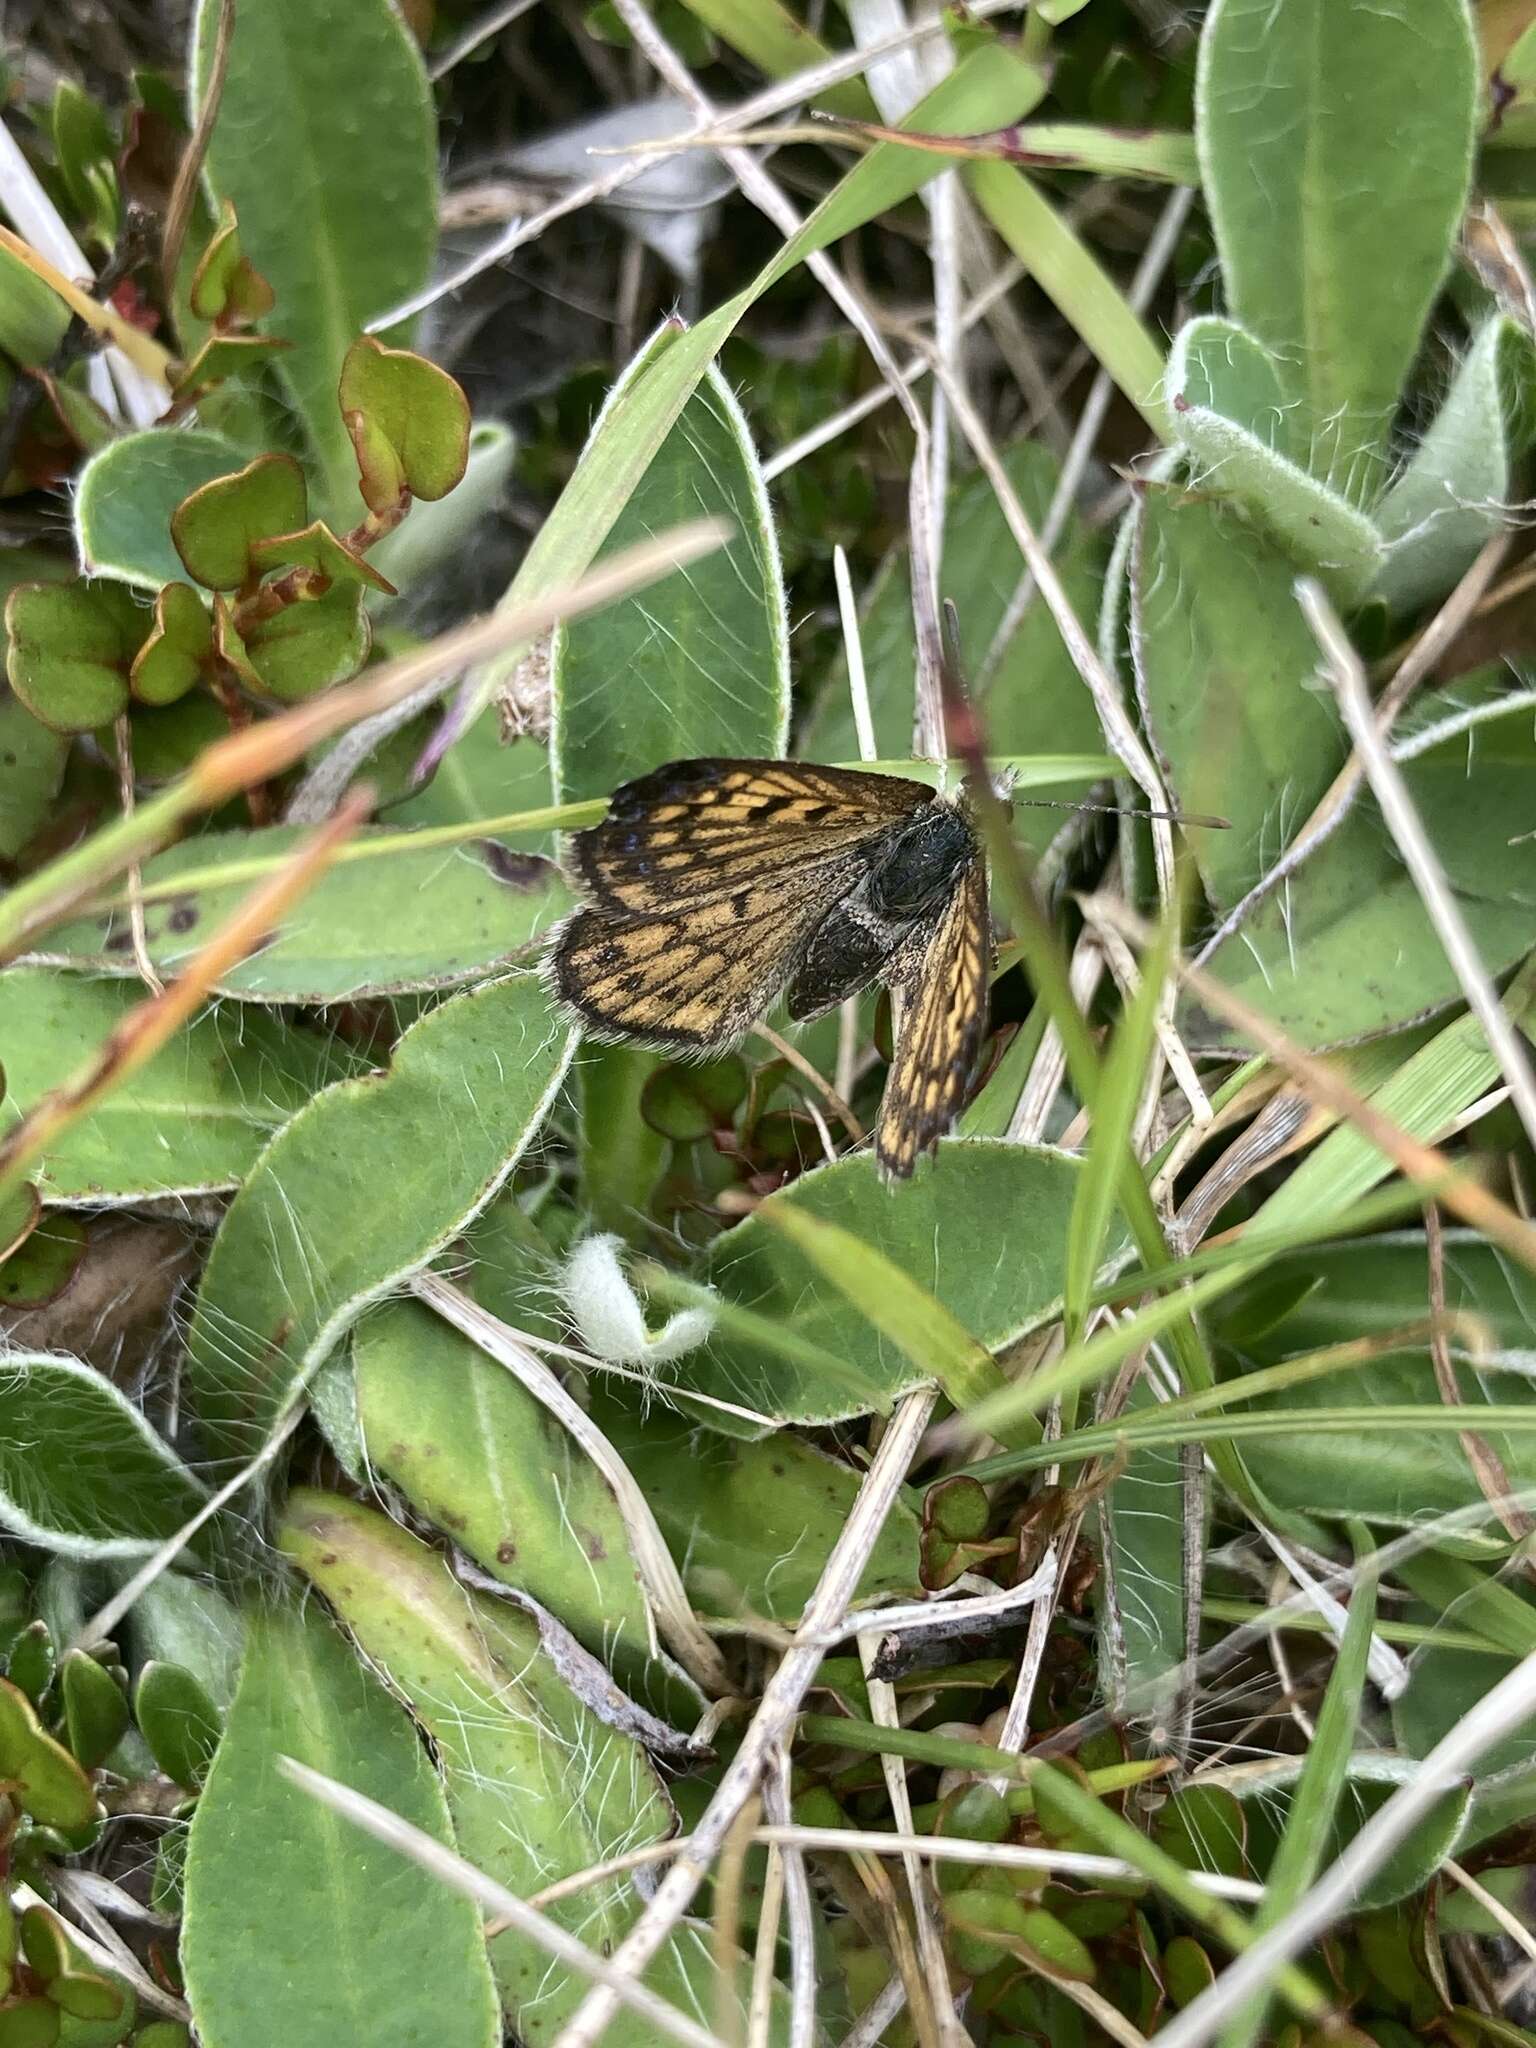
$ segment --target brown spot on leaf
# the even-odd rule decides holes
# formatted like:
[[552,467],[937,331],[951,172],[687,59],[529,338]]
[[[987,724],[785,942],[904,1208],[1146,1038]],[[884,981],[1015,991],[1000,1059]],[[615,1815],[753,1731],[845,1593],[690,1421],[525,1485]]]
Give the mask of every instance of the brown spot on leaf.
[[543,856],[514,851],[493,839],[486,838],[474,842],[492,876],[508,887],[521,892],[531,892],[544,886],[558,871],[554,862]]
[[514,1561],[517,1554],[517,1549],[515,1543],[508,1539],[504,1539],[497,1547],[495,1553],[496,1560],[499,1564],[507,1565]]
[[184,899],[175,903],[170,910],[167,919],[167,929],[176,934],[184,933],[194,928],[200,920],[200,913],[197,903],[191,899]]

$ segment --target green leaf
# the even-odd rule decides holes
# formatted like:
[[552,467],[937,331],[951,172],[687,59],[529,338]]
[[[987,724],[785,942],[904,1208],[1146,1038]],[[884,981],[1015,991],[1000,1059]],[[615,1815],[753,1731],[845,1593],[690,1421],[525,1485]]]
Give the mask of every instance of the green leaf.
[[[692,1603],[702,1613],[726,1616],[750,1614],[791,1625],[797,1621],[857,1495],[859,1474],[787,1431],[754,1440],[737,1440],[703,1428],[653,1402],[642,1413],[612,1381],[597,1377],[588,1389],[592,1413],[646,1496],[681,1570]],[[918,1523],[910,1508],[899,1502],[882,1530],[858,1585],[857,1599],[914,1594],[919,1582]]]
[[251,549],[252,565],[264,574],[280,568],[297,567],[309,568],[334,583],[367,585],[370,590],[388,596],[397,594],[394,588],[362,555],[339,538],[324,521],[316,520],[298,530],[254,542]]
[[1191,831],[1188,842],[1207,893],[1218,909],[1230,909],[1257,882],[1325,793],[1347,750],[1332,695],[1318,677],[1318,647],[1294,600],[1295,568],[1270,543],[1214,502],[1153,489],[1141,501],[1131,559],[1131,645],[1143,717],[1182,807],[1229,818],[1232,829]]
[[1141,317],[1133,310],[1110,275],[1061,212],[1049,202],[1034,183],[1013,166],[998,162],[972,162],[965,166],[964,179],[979,208],[1116,385],[1158,438],[1167,438],[1169,421],[1163,390],[1165,365],[1162,351]]
[[[1099,1614],[1100,1659],[1111,1696],[1139,1721],[1157,1718],[1177,1688],[1174,1677],[1187,1655],[1187,1606],[1184,1590],[1185,1491],[1180,1446],[1146,1446],[1131,1450],[1113,1476],[1099,1508],[1104,1576]],[[1154,1411],[1160,1405],[1145,1373],[1133,1385],[1123,1411],[1129,1417]],[[1251,1464],[1251,1447],[1245,1447],[1245,1461]]]
[[221,651],[251,692],[283,704],[296,703],[352,676],[363,666],[371,641],[371,629],[362,608],[363,589],[356,584],[343,584],[317,598],[287,605],[241,635],[220,600],[218,632]]
[[[338,860],[264,949],[232,967],[216,986],[223,992],[259,1003],[323,1003],[452,986],[497,969],[519,955],[567,905],[567,893],[549,864],[505,855],[495,843],[413,851],[409,834],[380,826],[357,833],[351,848],[369,847],[369,857]],[[167,976],[179,971],[244,897],[253,881],[295,850],[306,836],[298,828],[274,827],[248,832],[214,833],[184,842],[144,863],[144,885],[157,892],[144,908],[150,957]],[[48,936],[48,958],[105,972],[132,973],[125,911],[113,911],[69,925]]]
[[1478,330],[1435,419],[1375,512],[1375,521],[1389,544],[1386,561],[1373,590],[1398,617],[1446,594],[1466,569],[1486,540],[1509,524],[1513,466],[1526,445],[1519,421],[1519,394],[1529,393],[1536,378],[1536,355],[1529,333],[1507,315],[1499,312]]
[[155,1659],[177,1663],[192,1673],[221,1712],[229,1707],[236,1689],[245,1637],[240,1611],[212,1583],[174,1572],[165,1572],[139,1594],[129,1615],[134,1659],[138,1666]]
[[1411,8],[1336,5],[1334,0],[1293,0],[1277,11],[1268,0],[1215,0],[1200,36],[1195,122],[1203,187],[1217,239],[1228,306],[1281,363],[1290,396],[1301,405],[1306,466],[1359,503],[1368,502],[1382,479],[1388,426],[1448,263],[1468,192],[1478,87],[1475,44],[1466,0],[1416,0]]
[[[959,1324],[990,1351],[1058,1312],[1068,1219],[1081,1167],[1064,1154],[985,1140],[952,1140],[894,1201],[865,1154],[805,1174],[770,1202],[834,1224],[854,1234],[930,1292]],[[801,1250],[758,1213],[715,1241],[702,1274],[728,1305],[747,1310],[764,1324],[760,1335],[724,1316],[709,1344],[673,1365],[669,1374],[678,1384],[751,1407],[785,1421],[825,1423],[885,1404],[929,1378],[892,1339],[879,1333]],[[833,1382],[772,1343],[775,1330],[838,1361],[869,1390],[861,1397],[843,1376]],[[1003,1218],[1017,1254],[1002,1260],[977,1251],[993,1243]]]
[[131,1403],[107,1379],[71,1356],[31,1350],[10,1350],[0,1364],[0,1526],[40,1547],[81,1558],[136,1555],[166,1540],[204,1503],[203,1489]]
[[[143,1067],[117,1081],[110,1093],[60,1133],[43,1159],[42,1184],[45,1200],[94,1203],[213,1192],[239,1183],[272,1133],[325,1083],[348,1069],[345,1051],[326,1034],[296,1030],[257,1011],[210,1008],[197,1017]],[[107,1037],[143,998],[140,983],[93,980],[44,968],[12,968],[0,975],[0,1057],[8,1084],[0,1130],[95,1058]]]
[[25,849],[48,820],[63,779],[69,748],[69,738],[42,724],[22,703],[7,694],[0,698],[0,863],[8,863]]
[[197,488],[175,509],[170,522],[172,540],[188,575],[213,590],[236,590],[260,569],[252,558],[253,543],[275,534],[286,534],[306,524],[307,494],[303,473],[295,459],[285,454],[263,454],[232,475],[222,476]]
[[[898,1262],[854,1231],[789,1201],[762,1204],[754,1216],[785,1236],[827,1286],[841,1294],[873,1331],[896,1346],[925,1381],[936,1383],[956,1408],[970,1407],[1002,1389],[1006,1381],[987,1350],[956,1316]],[[1023,1425],[1023,1441],[1036,1442],[1040,1427],[1031,1417]]]
[[501,420],[476,421],[469,435],[467,465],[464,479],[445,501],[414,504],[407,519],[370,550],[373,566],[396,587],[407,592],[425,583],[439,566],[478,545],[505,494],[518,448],[510,429]]
[[43,1219],[18,1249],[12,1251],[0,1266],[0,1307],[22,1309],[48,1305],[64,1292],[80,1263],[88,1242],[87,1228],[77,1217],[56,1213]]
[[[1294,1431],[1252,1442],[1244,1456],[1270,1497],[1282,1506],[1333,1518],[1344,1509],[1375,1522],[1408,1526],[1423,1516],[1455,1512],[1481,1499],[1478,1481],[1456,1436],[1429,1430],[1383,1433],[1372,1443],[1370,1459],[1361,1459],[1359,1442],[1346,1433],[1318,1429],[1298,1421]],[[1403,1232],[1345,1245],[1324,1245],[1276,1259],[1265,1270],[1269,1280],[1305,1272],[1316,1285],[1272,1331],[1234,1343],[1225,1335],[1229,1317],[1241,1328],[1247,1288],[1212,1308],[1212,1327],[1227,1357],[1250,1371],[1411,1324],[1428,1312],[1427,1256],[1422,1234]],[[1447,1232],[1446,1307],[1481,1319],[1495,1348],[1476,1368],[1460,1362],[1457,1372],[1469,1428],[1478,1429],[1478,1409],[1488,1403],[1528,1405],[1536,1399],[1519,1368],[1536,1311],[1536,1285],[1495,1249],[1463,1231]],[[1421,1340],[1382,1352],[1355,1370],[1328,1375],[1251,1404],[1266,1413],[1348,1407],[1361,1403],[1438,1405],[1439,1397],[1429,1352]],[[1536,1441],[1528,1432],[1484,1431],[1517,1486],[1536,1484]],[[1314,1205],[1320,1175],[1308,1174]],[[1275,1225],[1262,1217],[1252,1227],[1258,1232]]]
[[134,660],[129,676],[130,691],[136,700],[154,707],[176,702],[203,679],[212,658],[213,636],[207,609],[197,593],[186,583],[167,583],[156,599],[153,627]]
[[[1392,1722],[1395,1739],[1410,1758],[1423,1758],[1518,1663],[1516,1658],[1490,1659],[1487,1655],[1431,1645],[1415,1652],[1410,1661],[1410,1683],[1393,1705]],[[1534,1715],[1483,1754],[1477,1767],[1480,1778],[1529,1768],[1536,1763],[1536,1719]]]
[[403,493],[428,501],[444,498],[463,479],[467,462],[470,425],[469,405],[457,381],[434,364],[408,350],[388,348],[372,336],[363,336],[347,351],[340,374],[339,403],[359,459],[363,499],[374,514],[393,510]]
[[[396,1484],[417,1509],[501,1581],[534,1597],[609,1665],[625,1689],[666,1713],[668,1677],[649,1654],[650,1626],[622,1518],[608,1486],[559,1423],[505,1370],[442,1319],[414,1303],[392,1303],[368,1317],[353,1341],[358,1408],[370,1464]],[[686,1714],[687,1687],[680,1687],[676,1704]]]
[[[345,354],[368,321],[415,293],[428,280],[436,245],[437,147],[431,94],[415,42],[390,0],[353,0],[318,32],[308,0],[266,0],[238,14],[205,173],[214,196],[234,202],[243,249],[276,293],[272,327],[293,344],[277,366],[317,457],[321,498],[343,526],[354,522],[358,502],[356,465],[336,397]],[[206,86],[219,12],[218,0],[204,0],[197,13],[192,71],[200,100]]]
[[85,732],[112,721],[128,704],[128,673],[149,621],[127,592],[115,583],[81,581],[67,584],[25,584],[13,589],[6,603],[7,674],[14,693],[35,717],[59,732]]
[[56,169],[68,200],[93,240],[110,249],[119,231],[120,207],[115,166],[118,146],[104,111],[70,79],[58,81],[49,113]]
[[234,209],[226,200],[221,208],[220,223],[202,251],[189,290],[189,309],[198,319],[212,323],[245,324],[270,312],[276,300],[269,282],[258,273],[242,249]]
[[338,2042],[430,2041],[434,2048],[492,2048],[500,2033],[476,1907],[329,1810],[281,1774],[277,1759],[285,1754],[350,1785],[443,1842],[451,1839],[443,1793],[410,1719],[312,1607],[304,1620],[280,1611],[252,1615],[244,1672],[222,1744],[192,1821],[181,1959],[199,2037],[211,2048],[257,2048],[280,2038],[287,2048],[335,2048]]
[[1243,427],[1206,408],[1186,403],[1173,409],[1174,431],[1189,456],[1191,483],[1200,490],[1231,501],[1288,552],[1296,564],[1319,577],[1339,605],[1349,609],[1360,600],[1381,570],[1385,550],[1375,527],[1348,499]]
[[0,1767],[15,1805],[41,1825],[71,1830],[86,1826],[96,1817],[97,1809],[93,1786],[78,1762],[43,1730],[31,1701],[14,1683],[0,1679]]
[[[1328,1851],[1329,1838],[1348,1787],[1351,1752],[1362,1717],[1371,1640],[1376,1613],[1376,1582],[1367,1570],[1356,1581],[1338,1654],[1287,1814],[1283,1833],[1266,1875],[1265,1893],[1254,1919],[1254,1931],[1261,1934],[1291,1911],[1313,1883]],[[1248,2048],[1263,2024],[1267,2002],[1262,1996],[1245,2007],[1224,2031],[1218,2048]]]
[[185,574],[171,537],[171,517],[188,495],[240,468],[243,452],[227,439],[202,429],[180,428],[173,432],[158,429],[122,436],[91,457],[81,474],[74,501],[75,538],[86,568],[155,591]]
[[255,377],[284,346],[280,339],[249,334],[213,334],[208,336],[191,359],[175,375],[172,386],[173,398],[183,403],[196,402],[201,409],[204,400],[221,385],[233,379]]
[[[1103,735],[1093,703],[1045,605],[1037,595],[989,679],[981,680],[986,659],[1023,573],[1023,563],[988,478],[972,474],[950,491],[945,523],[944,589],[958,615],[962,661],[985,713],[989,748],[999,755],[1102,753]],[[915,663],[909,569],[904,551],[890,557],[873,585],[860,630],[874,727],[880,755],[899,757],[910,751],[914,717]],[[859,749],[843,665],[840,660],[817,701],[800,753],[832,762],[858,759]],[[1102,579],[1102,544],[1075,513],[1067,522],[1052,557],[1079,618],[1091,619],[1098,609]],[[1025,441],[1005,451],[1003,465],[1032,524],[1043,526],[1060,476],[1059,462],[1042,443]],[[1013,823],[1024,844],[1038,850],[1061,829],[1061,813],[1019,806]],[[1039,795],[1071,799],[1080,783],[1040,784]]]
[[[770,510],[744,419],[723,378],[709,367],[615,522],[599,557],[691,517],[712,514],[727,519],[736,531],[726,547],[644,591],[558,629],[552,657],[553,712],[551,759],[557,803],[599,795],[669,760],[698,756],[774,756],[783,753],[788,731],[789,684],[784,596]],[[677,330],[668,326],[640,355],[615,387],[587,444],[595,460],[623,414],[625,398],[681,341]]]
[[[832,53],[782,0],[683,0],[692,14],[769,78],[783,78],[827,61]],[[853,78],[829,87],[817,95],[814,103],[828,112],[855,119],[875,118],[877,110],[863,78]]]
[[0,249],[0,349],[17,363],[31,368],[51,362],[70,324],[71,313],[54,291],[9,249]]
[[142,1666],[134,1692],[134,1717],[160,1771],[174,1783],[193,1791],[201,1788],[218,1747],[222,1729],[221,1715],[194,1673],[174,1663],[153,1660]]
[[115,1748],[130,1724],[129,1708],[121,1686],[95,1658],[76,1648],[65,1653],[59,1676],[68,1746],[72,1754],[85,1770],[97,1769]]
[[1257,337],[1227,318],[1201,315],[1186,322],[1175,335],[1169,354],[1168,382],[1175,414],[1193,406],[1216,413],[1246,430],[1266,446],[1297,460],[1306,452],[1293,447],[1286,389],[1280,365]]
[[[475,1865],[521,1895],[671,1832],[674,1819],[659,1780],[639,1743],[604,1724],[560,1683],[540,1645],[535,1624],[517,1611],[458,1586],[443,1559],[380,1514],[338,1497],[304,1489],[292,1495],[277,1541],[334,1604],[367,1655],[407,1698],[437,1747],[460,1851]],[[490,1958],[507,2015],[527,2048],[546,2048],[588,1987],[510,1930],[491,1941]],[[545,1909],[599,1952],[611,1953],[638,1913],[641,1901],[629,1880],[594,1883]],[[690,2012],[710,2010],[714,1972],[698,1934],[685,1923],[646,1974],[648,1984]],[[656,2037],[650,2023],[624,2014],[605,2033],[617,2048],[650,2048]]]
[[25,1997],[0,2009],[0,2048],[51,2048],[60,2038],[61,2021],[58,2008],[44,1997]]
[[226,1445],[254,1447],[365,1307],[425,1265],[486,1204],[539,1128],[570,1057],[570,1035],[552,1018],[537,980],[522,975],[465,992],[426,1015],[398,1042],[387,1075],[340,1083],[320,1095],[275,1137],[229,1208],[208,1259],[189,1334],[188,1389],[211,1439]]
[[[1386,835],[1373,801],[1363,794],[1344,821],[1282,888],[1271,892],[1203,961],[1209,971],[1307,1046],[1319,1047],[1393,1030],[1462,997],[1460,987],[1423,909],[1416,889]],[[1401,763],[1409,791],[1460,901],[1463,916],[1486,969],[1498,975],[1536,943],[1536,840],[1529,838],[1531,776],[1536,760],[1528,716],[1516,715],[1482,725],[1470,755],[1466,736],[1454,736]],[[1202,1046],[1241,1044],[1241,1035],[1190,1005],[1184,1010],[1187,1031]]]

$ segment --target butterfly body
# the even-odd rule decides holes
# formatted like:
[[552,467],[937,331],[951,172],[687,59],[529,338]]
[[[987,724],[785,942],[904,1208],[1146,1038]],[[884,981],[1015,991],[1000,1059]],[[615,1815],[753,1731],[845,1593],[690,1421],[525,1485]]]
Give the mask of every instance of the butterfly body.
[[950,1124],[964,1097],[983,1030],[990,947],[984,860],[965,811],[911,780],[795,762],[706,759],[669,764],[616,790],[603,823],[574,837],[572,862],[590,900],[559,929],[548,960],[552,992],[598,1036],[708,1056],[726,1049],[787,992],[789,1015],[808,1019],[878,980],[890,986],[896,1019],[896,1046],[875,1141],[883,1171],[903,1178]]

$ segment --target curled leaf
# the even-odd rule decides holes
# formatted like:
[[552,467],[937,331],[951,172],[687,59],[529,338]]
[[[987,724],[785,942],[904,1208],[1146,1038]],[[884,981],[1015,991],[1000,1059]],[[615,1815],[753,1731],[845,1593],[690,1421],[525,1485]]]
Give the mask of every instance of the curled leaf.
[[369,335],[352,345],[343,363],[339,387],[340,407],[358,457],[362,494],[371,511],[379,515],[397,507],[404,491],[419,499],[436,500],[446,496],[462,479],[468,459],[470,416],[467,398],[453,378],[435,365],[409,351],[388,348]]

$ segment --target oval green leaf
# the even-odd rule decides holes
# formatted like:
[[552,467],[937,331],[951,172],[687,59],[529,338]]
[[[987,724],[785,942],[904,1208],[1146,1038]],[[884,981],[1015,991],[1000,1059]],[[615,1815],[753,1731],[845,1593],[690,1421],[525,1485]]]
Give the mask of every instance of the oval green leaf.
[[542,1122],[570,1058],[571,1036],[553,1017],[537,980],[521,975],[462,994],[429,1013],[398,1042],[387,1074],[338,1084],[322,1093],[274,1139],[226,1213],[205,1269],[189,1334],[188,1389],[210,1438],[222,1445],[253,1449],[365,1307],[426,1265],[490,1199]]
[[243,1675],[222,1744],[191,1824],[181,1959],[199,2037],[210,2048],[336,2048],[337,2042],[418,2041],[439,2048],[492,2048],[501,2034],[475,1906],[329,1810],[283,1775],[277,1760],[286,1755],[343,1781],[444,1843],[451,1834],[441,1788],[407,1714],[312,1607],[303,1620],[282,1611],[252,1615]]

